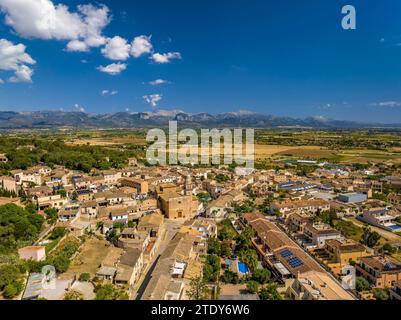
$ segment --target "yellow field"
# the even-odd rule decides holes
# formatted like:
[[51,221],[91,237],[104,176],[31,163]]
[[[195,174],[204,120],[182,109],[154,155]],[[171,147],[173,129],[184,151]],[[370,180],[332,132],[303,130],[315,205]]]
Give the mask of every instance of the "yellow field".
[[66,142],[67,145],[83,145],[100,146],[104,146],[123,145],[128,144],[145,145],[146,141],[143,139],[136,137],[130,137],[126,138],[99,138],[79,139],[75,139],[71,141]]
[[318,146],[295,146],[273,145],[266,145],[257,144],[255,147],[255,159],[265,159],[274,156],[292,156],[302,158],[319,158],[328,157],[334,155],[334,152]]

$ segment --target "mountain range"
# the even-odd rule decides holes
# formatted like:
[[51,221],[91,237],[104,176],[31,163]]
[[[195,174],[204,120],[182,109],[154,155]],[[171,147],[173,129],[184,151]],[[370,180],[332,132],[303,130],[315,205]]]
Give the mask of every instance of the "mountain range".
[[321,117],[294,118],[288,117],[279,117],[246,111],[230,112],[217,114],[201,113],[192,114],[179,110],[161,110],[150,112],[121,112],[109,114],[92,114],[81,112],[49,111],[16,112],[12,111],[0,111],[0,129],[4,130],[17,129],[36,129],[48,128],[52,129],[69,128],[138,128],[161,127],[168,125],[168,121],[177,120],[180,127],[209,128],[234,127],[251,128],[306,128],[339,129],[378,128],[401,129],[401,124],[361,123],[352,121],[334,120]]

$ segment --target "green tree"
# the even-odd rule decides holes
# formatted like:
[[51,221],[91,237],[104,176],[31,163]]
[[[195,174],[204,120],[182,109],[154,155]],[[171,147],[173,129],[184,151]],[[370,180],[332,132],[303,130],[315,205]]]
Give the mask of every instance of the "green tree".
[[14,298],[16,296],[21,293],[22,289],[22,283],[19,281],[13,281],[5,286],[4,290],[3,295],[5,298],[10,299]]
[[61,238],[66,234],[66,229],[63,227],[55,227],[52,231],[49,237],[49,239],[54,240]]
[[222,281],[226,283],[237,284],[239,283],[239,278],[238,274],[229,270],[225,270],[224,275],[223,273]]
[[207,287],[205,281],[199,276],[200,277],[195,277],[191,279],[190,283],[189,288],[187,291],[187,296],[188,296],[190,300],[205,300],[207,296]]
[[46,217],[46,219],[52,224],[53,224],[57,221],[58,217],[57,210],[54,208],[48,208],[44,210]]
[[109,284],[104,284],[106,285],[102,285],[95,288],[95,293],[96,295],[95,300],[128,300],[128,296],[125,292],[115,289],[113,285]]
[[221,256],[224,257],[228,258],[229,257],[232,255],[232,250],[229,244],[225,243],[221,244]]
[[357,277],[356,280],[356,289],[358,292],[367,291],[371,289],[371,287],[369,283],[365,278],[361,277]]
[[389,294],[388,289],[374,288],[373,290],[373,294],[376,299],[379,300],[389,300],[390,298]]
[[217,255],[213,254],[207,254],[206,259],[203,270],[204,277],[205,281],[217,281],[218,275],[220,271],[221,268],[220,259]]
[[260,299],[263,300],[282,300],[282,296],[280,294],[277,290],[277,285],[275,284],[270,284],[260,290],[259,295]]
[[269,282],[271,278],[271,274],[270,270],[266,269],[257,269],[253,272],[252,276],[252,280],[253,280],[261,284],[265,284]]
[[100,286],[96,291],[96,300],[116,300],[116,291],[112,285],[110,284],[105,284],[107,285]]
[[368,226],[364,226],[363,228],[362,241],[365,245],[372,248],[376,246],[381,238],[380,234],[375,231],[372,231],[370,227]]
[[381,250],[383,253],[390,254],[390,255],[395,253],[398,250],[391,245],[392,244],[387,243],[382,246]]
[[79,281],[84,282],[89,282],[91,278],[89,273],[82,273],[81,275],[80,273],[79,280]]
[[62,300],[84,300],[84,298],[83,294],[75,290],[70,290],[64,295],[64,299]]
[[221,255],[221,245],[219,240],[215,238],[210,238],[208,241],[208,253],[211,254],[215,254],[219,256]]
[[39,215],[35,212],[31,212],[14,204],[8,204],[6,205],[0,206],[0,252],[6,253],[14,251],[18,246],[34,242],[37,238],[42,227],[44,221],[43,217]]
[[247,282],[247,290],[251,293],[253,294],[258,293],[259,289],[259,283],[253,280],[251,280]]

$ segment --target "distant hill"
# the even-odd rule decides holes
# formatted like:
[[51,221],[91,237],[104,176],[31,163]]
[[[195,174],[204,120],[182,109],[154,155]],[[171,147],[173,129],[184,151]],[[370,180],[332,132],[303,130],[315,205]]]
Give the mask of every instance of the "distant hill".
[[394,128],[401,129],[401,124],[360,123],[356,122],[326,119],[321,117],[310,117],[302,119],[286,117],[278,117],[245,111],[224,113],[214,115],[205,113],[192,114],[177,110],[169,111],[160,110],[156,112],[136,112],[134,113],[122,112],[110,114],[91,114],[80,112],[48,111],[20,112],[4,111],[0,111],[0,129],[15,129],[48,128],[56,129],[65,127],[78,128],[130,128],[159,127],[168,125],[168,121],[175,120],[179,122],[179,126],[186,127],[198,127],[209,128],[214,127],[218,128],[225,127],[280,128],[301,128],[344,129],[373,128]]

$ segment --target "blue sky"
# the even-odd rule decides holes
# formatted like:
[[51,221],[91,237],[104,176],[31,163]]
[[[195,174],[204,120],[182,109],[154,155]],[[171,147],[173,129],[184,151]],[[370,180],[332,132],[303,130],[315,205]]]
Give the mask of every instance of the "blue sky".
[[[281,116],[301,117],[320,116],[338,119],[390,123],[401,123],[401,2],[397,0],[350,0],[346,1],[298,0],[265,1],[260,0],[144,1],[100,0],[96,2],[85,0],[0,0],[0,83],[0,110],[83,110],[90,113],[100,113],[126,111],[178,110],[213,113],[246,110]],[[341,26],[341,7],[346,4],[354,5],[357,12],[357,30],[343,30]],[[158,85],[149,83],[159,79],[167,81]],[[120,66],[118,75],[109,73]]]

